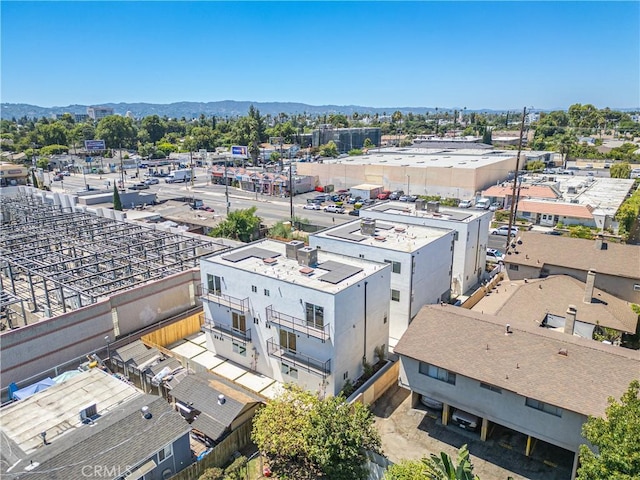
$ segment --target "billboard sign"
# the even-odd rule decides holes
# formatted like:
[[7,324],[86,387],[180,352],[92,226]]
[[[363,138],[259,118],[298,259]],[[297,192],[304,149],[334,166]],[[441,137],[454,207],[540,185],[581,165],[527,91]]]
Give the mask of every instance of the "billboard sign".
[[85,148],[88,151],[97,151],[104,150],[106,149],[104,140],[84,140]]
[[248,158],[248,147],[246,146],[232,146],[231,149],[231,153],[233,157],[235,157]]

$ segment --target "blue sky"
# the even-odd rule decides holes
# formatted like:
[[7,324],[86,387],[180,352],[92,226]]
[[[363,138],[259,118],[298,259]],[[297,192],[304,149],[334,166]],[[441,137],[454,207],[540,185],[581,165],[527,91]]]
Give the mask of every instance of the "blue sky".
[[537,109],[561,108],[576,103],[591,103],[602,109],[640,106],[640,2],[352,2],[42,2],[4,1],[1,6],[1,102],[57,106],[119,102],[170,103],[180,101],[217,101],[221,100],[293,102],[381,107],[465,107],[469,109],[533,107]]

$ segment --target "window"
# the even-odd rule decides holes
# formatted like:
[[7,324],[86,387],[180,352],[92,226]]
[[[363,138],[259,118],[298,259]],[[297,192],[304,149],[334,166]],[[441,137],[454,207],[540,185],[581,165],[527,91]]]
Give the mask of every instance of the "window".
[[270,293],[268,289],[264,289],[264,295],[266,296],[270,296]]
[[347,370],[346,372],[344,372],[343,376],[343,380],[346,380],[348,377],[349,375]]
[[309,303],[305,303],[306,319],[307,325],[313,327],[320,329],[324,328],[324,311],[323,307],[319,306]]
[[158,463],[162,462],[172,456],[172,444],[166,445],[163,449],[158,452],[158,457],[159,461]]
[[247,330],[246,325],[246,319],[245,315],[242,315],[235,312],[233,312],[232,315],[232,327],[233,329],[241,332],[245,332]]
[[294,352],[296,351],[296,336],[294,333],[285,331],[286,330],[280,330],[280,347],[289,351]]
[[419,367],[419,371],[420,373],[439,380],[450,384],[455,385],[456,381],[456,374],[448,371],[439,367],[422,362],[420,362]]
[[392,289],[391,292],[391,300],[394,301],[399,302],[400,300],[400,294],[399,290]]
[[499,388],[489,384],[483,383],[481,381],[480,386],[480,387],[491,391],[497,393],[501,394],[502,392],[503,391]]
[[386,324],[388,320],[388,318],[387,314],[385,314],[383,319],[383,323]]
[[509,264],[509,269],[511,270],[518,271],[519,267],[518,265],[514,264],[510,263],[512,264]]
[[282,362],[281,367],[281,372],[284,374],[296,379],[298,378],[298,369]]
[[401,263],[396,261],[388,260],[385,259],[384,262],[392,265],[392,272],[395,273],[400,274],[401,272]]
[[257,286],[253,285],[252,286],[251,288],[253,293],[257,293]]
[[640,284],[634,284],[634,288],[633,286],[634,291],[640,291]]
[[549,404],[530,398],[526,398],[525,404],[530,407],[544,412],[558,417],[562,417],[562,409],[553,405]]
[[363,258],[365,257],[364,254],[359,254],[359,258],[365,259]]
[[209,293],[217,296],[221,295],[221,277],[212,275],[207,273],[207,285]]
[[242,356],[246,356],[246,346],[238,342],[233,341],[235,342],[232,342],[232,351]]

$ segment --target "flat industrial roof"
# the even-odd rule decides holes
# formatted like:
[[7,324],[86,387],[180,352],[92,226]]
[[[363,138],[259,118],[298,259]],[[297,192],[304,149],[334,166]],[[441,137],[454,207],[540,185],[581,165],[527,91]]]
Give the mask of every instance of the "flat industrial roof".
[[335,159],[323,159],[323,163],[342,163],[354,165],[383,165],[416,167],[474,169],[506,162],[513,161],[515,166],[516,151],[510,155],[503,152],[465,149],[451,151],[440,149],[429,150],[408,148],[397,151],[381,153],[374,150],[367,155],[346,157]]
[[295,259],[286,258],[286,243],[267,239],[257,242],[206,258],[202,262],[210,262],[235,268],[285,282],[292,283],[332,293],[336,293],[372,275],[388,265],[363,259],[317,250],[318,263],[310,271],[300,272],[305,268]]
[[435,240],[445,236],[451,231],[447,229],[414,225],[397,222],[376,221],[372,219],[375,223],[375,235],[367,235],[362,233],[361,227],[362,221],[358,220],[344,224],[315,233],[313,236],[317,237],[343,240],[365,246],[375,247],[393,251],[408,252],[413,252],[422,248]]

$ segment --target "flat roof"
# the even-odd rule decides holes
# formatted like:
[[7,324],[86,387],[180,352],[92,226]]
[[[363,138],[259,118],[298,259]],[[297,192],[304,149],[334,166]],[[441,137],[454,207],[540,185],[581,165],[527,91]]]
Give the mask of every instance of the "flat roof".
[[86,426],[81,422],[79,413],[85,407],[95,403],[98,415],[103,415],[118,408],[124,403],[143,394],[131,385],[98,369],[94,368],[76,375],[61,383],[52,386],[25,399],[10,404],[0,409],[0,431],[14,442],[24,454],[30,454],[42,445],[41,432],[47,431],[47,441],[51,442],[75,429]]
[[388,265],[368,260],[341,255],[317,249],[318,264],[309,271],[301,272],[304,268],[296,259],[286,258],[286,243],[269,239],[266,239],[203,259],[203,261],[228,266],[274,279],[332,293],[336,293],[372,275]]
[[596,241],[563,236],[543,235],[539,233],[520,231],[515,249],[510,249],[505,257],[505,263],[531,266],[537,268],[543,268],[545,264],[565,267],[584,271],[595,270],[597,273],[636,279],[640,279],[640,246],[609,242],[604,242],[606,248],[598,250]]
[[[422,308],[394,349],[395,353],[440,367],[450,371],[518,394],[585,415],[602,416],[608,404],[607,400],[610,395],[619,399],[640,371],[640,352],[551,331],[539,327],[521,328],[512,326],[512,334],[505,334],[505,319],[458,307],[429,305]],[[602,381],[603,372],[607,372],[606,381]]]
[[358,220],[320,231],[312,235],[317,237],[343,240],[361,245],[381,248],[387,250],[403,252],[413,252],[422,248],[432,242],[447,235],[451,231],[447,229],[413,225],[397,222],[388,222],[371,219],[375,224],[375,235],[369,235],[363,234],[361,229],[362,221]]
[[[472,208],[463,208],[445,207],[441,205],[438,212],[431,212],[427,210],[418,210],[415,203],[402,202],[396,201],[390,201],[377,204],[370,207],[364,207],[360,209],[360,216],[366,216],[366,211],[373,211],[392,214],[402,216],[416,217],[435,220],[445,222],[451,222],[468,223],[484,215],[489,214],[487,210],[476,209]],[[397,222],[402,222],[402,218],[398,218]]]
[[515,166],[516,152],[506,153],[499,151],[489,151],[466,149],[457,149],[453,150],[437,149],[401,148],[391,151],[379,152],[371,149],[369,154],[360,156],[353,156],[335,159],[323,159],[323,163],[342,163],[354,165],[386,165],[395,166],[473,169],[494,165],[498,163],[513,161]]

